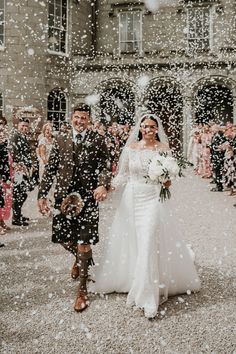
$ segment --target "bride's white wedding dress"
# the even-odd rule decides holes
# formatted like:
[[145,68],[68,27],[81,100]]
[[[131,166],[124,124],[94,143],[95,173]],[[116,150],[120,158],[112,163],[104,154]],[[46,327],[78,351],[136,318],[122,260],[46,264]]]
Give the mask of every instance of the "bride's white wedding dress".
[[168,296],[193,291],[199,291],[200,283],[189,249],[182,241],[178,229],[178,223],[173,214],[169,200],[163,203],[159,201],[160,186],[146,179],[149,160],[159,152],[151,150],[138,150],[126,147],[124,169],[114,181],[116,191],[102,207],[100,219],[100,238],[105,238],[103,250],[98,263],[94,270],[95,284],[91,285],[90,291],[102,293],[121,292],[128,293],[127,304],[143,308],[146,317],[154,317],[157,313],[159,304],[167,300]]

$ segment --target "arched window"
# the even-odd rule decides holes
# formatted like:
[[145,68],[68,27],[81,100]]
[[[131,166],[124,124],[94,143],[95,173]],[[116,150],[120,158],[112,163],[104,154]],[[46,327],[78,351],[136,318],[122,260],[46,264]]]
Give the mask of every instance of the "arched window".
[[128,123],[132,125],[134,124],[135,99],[134,93],[132,88],[129,84],[125,84],[125,83],[118,80],[112,80],[107,82],[106,81],[106,86],[100,89],[101,94],[100,97],[100,104],[101,114],[100,118],[103,123],[107,125],[113,122],[117,122],[119,124],[124,124]]
[[176,155],[181,154],[183,145],[183,100],[180,88],[178,84],[173,81],[155,80],[149,87],[145,96],[145,103],[146,107],[150,109],[150,111],[156,114],[161,120],[165,131],[168,137],[170,145],[172,152]]
[[48,102],[47,107],[48,105],[48,110],[47,117],[49,121],[52,121],[53,125],[56,130],[60,130],[61,121],[62,123],[65,119],[66,113],[66,98],[64,92],[58,89],[54,89],[49,93],[48,98]]
[[196,123],[201,123],[205,124],[211,121],[224,124],[229,121],[233,123],[233,94],[231,89],[220,83],[206,83],[203,87],[199,88],[196,94],[194,103],[195,107],[195,117]]

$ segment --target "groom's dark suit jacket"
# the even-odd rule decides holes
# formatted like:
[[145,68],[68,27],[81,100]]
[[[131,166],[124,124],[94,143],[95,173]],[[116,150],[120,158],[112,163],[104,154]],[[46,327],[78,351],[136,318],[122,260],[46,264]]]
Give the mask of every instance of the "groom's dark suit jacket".
[[53,242],[75,242],[94,243],[98,242],[98,211],[97,204],[93,197],[93,191],[99,186],[103,186],[109,189],[111,178],[111,170],[108,152],[104,138],[95,132],[88,130],[83,141],[77,145],[74,144],[72,137],[72,132],[58,136],[55,140],[54,144],[39,187],[38,198],[42,198],[46,197],[56,177],[55,198],[55,208],[59,210],[62,199],[66,197],[71,192],[78,191],[86,203],[81,214],[75,219],[70,220],[57,212],[53,219]]

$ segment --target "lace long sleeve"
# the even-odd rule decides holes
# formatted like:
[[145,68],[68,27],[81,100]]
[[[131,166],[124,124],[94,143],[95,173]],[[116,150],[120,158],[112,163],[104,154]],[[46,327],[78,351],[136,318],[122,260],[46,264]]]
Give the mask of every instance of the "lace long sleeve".
[[112,183],[111,182],[113,188],[114,186],[115,190],[117,187],[124,186],[127,182],[129,174],[129,159],[128,148],[124,148],[124,149],[119,160],[118,167],[118,171],[117,175],[113,178]]

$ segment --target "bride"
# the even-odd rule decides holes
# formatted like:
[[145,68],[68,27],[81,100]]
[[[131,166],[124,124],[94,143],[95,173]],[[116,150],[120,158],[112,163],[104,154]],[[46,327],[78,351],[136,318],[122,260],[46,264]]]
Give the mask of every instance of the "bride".
[[[114,189],[100,213],[100,233],[105,239],[101,257],[94,271],[95,283],[91,285],[90,291],[100,293],[128,293],[127,300],[127,305],[134,305],[143,309],[146,317],[151,318],[157,315],[159,305],[167,300],[168,296],[200,290],[200,282],[189,250],[179,235],[177,222],[171,209],[170,202],[166,201],[162,204],[159,200],[160,185],[146,179],[149,163],[152,157],[162,152],[169,152],[168,141],[159,118],[152,114],[147,113],[142,116],[130,136],[120,158],[118,173],[112,183],[112,189]],[[164,187],[169,187],[171,182],[167,181]]]

